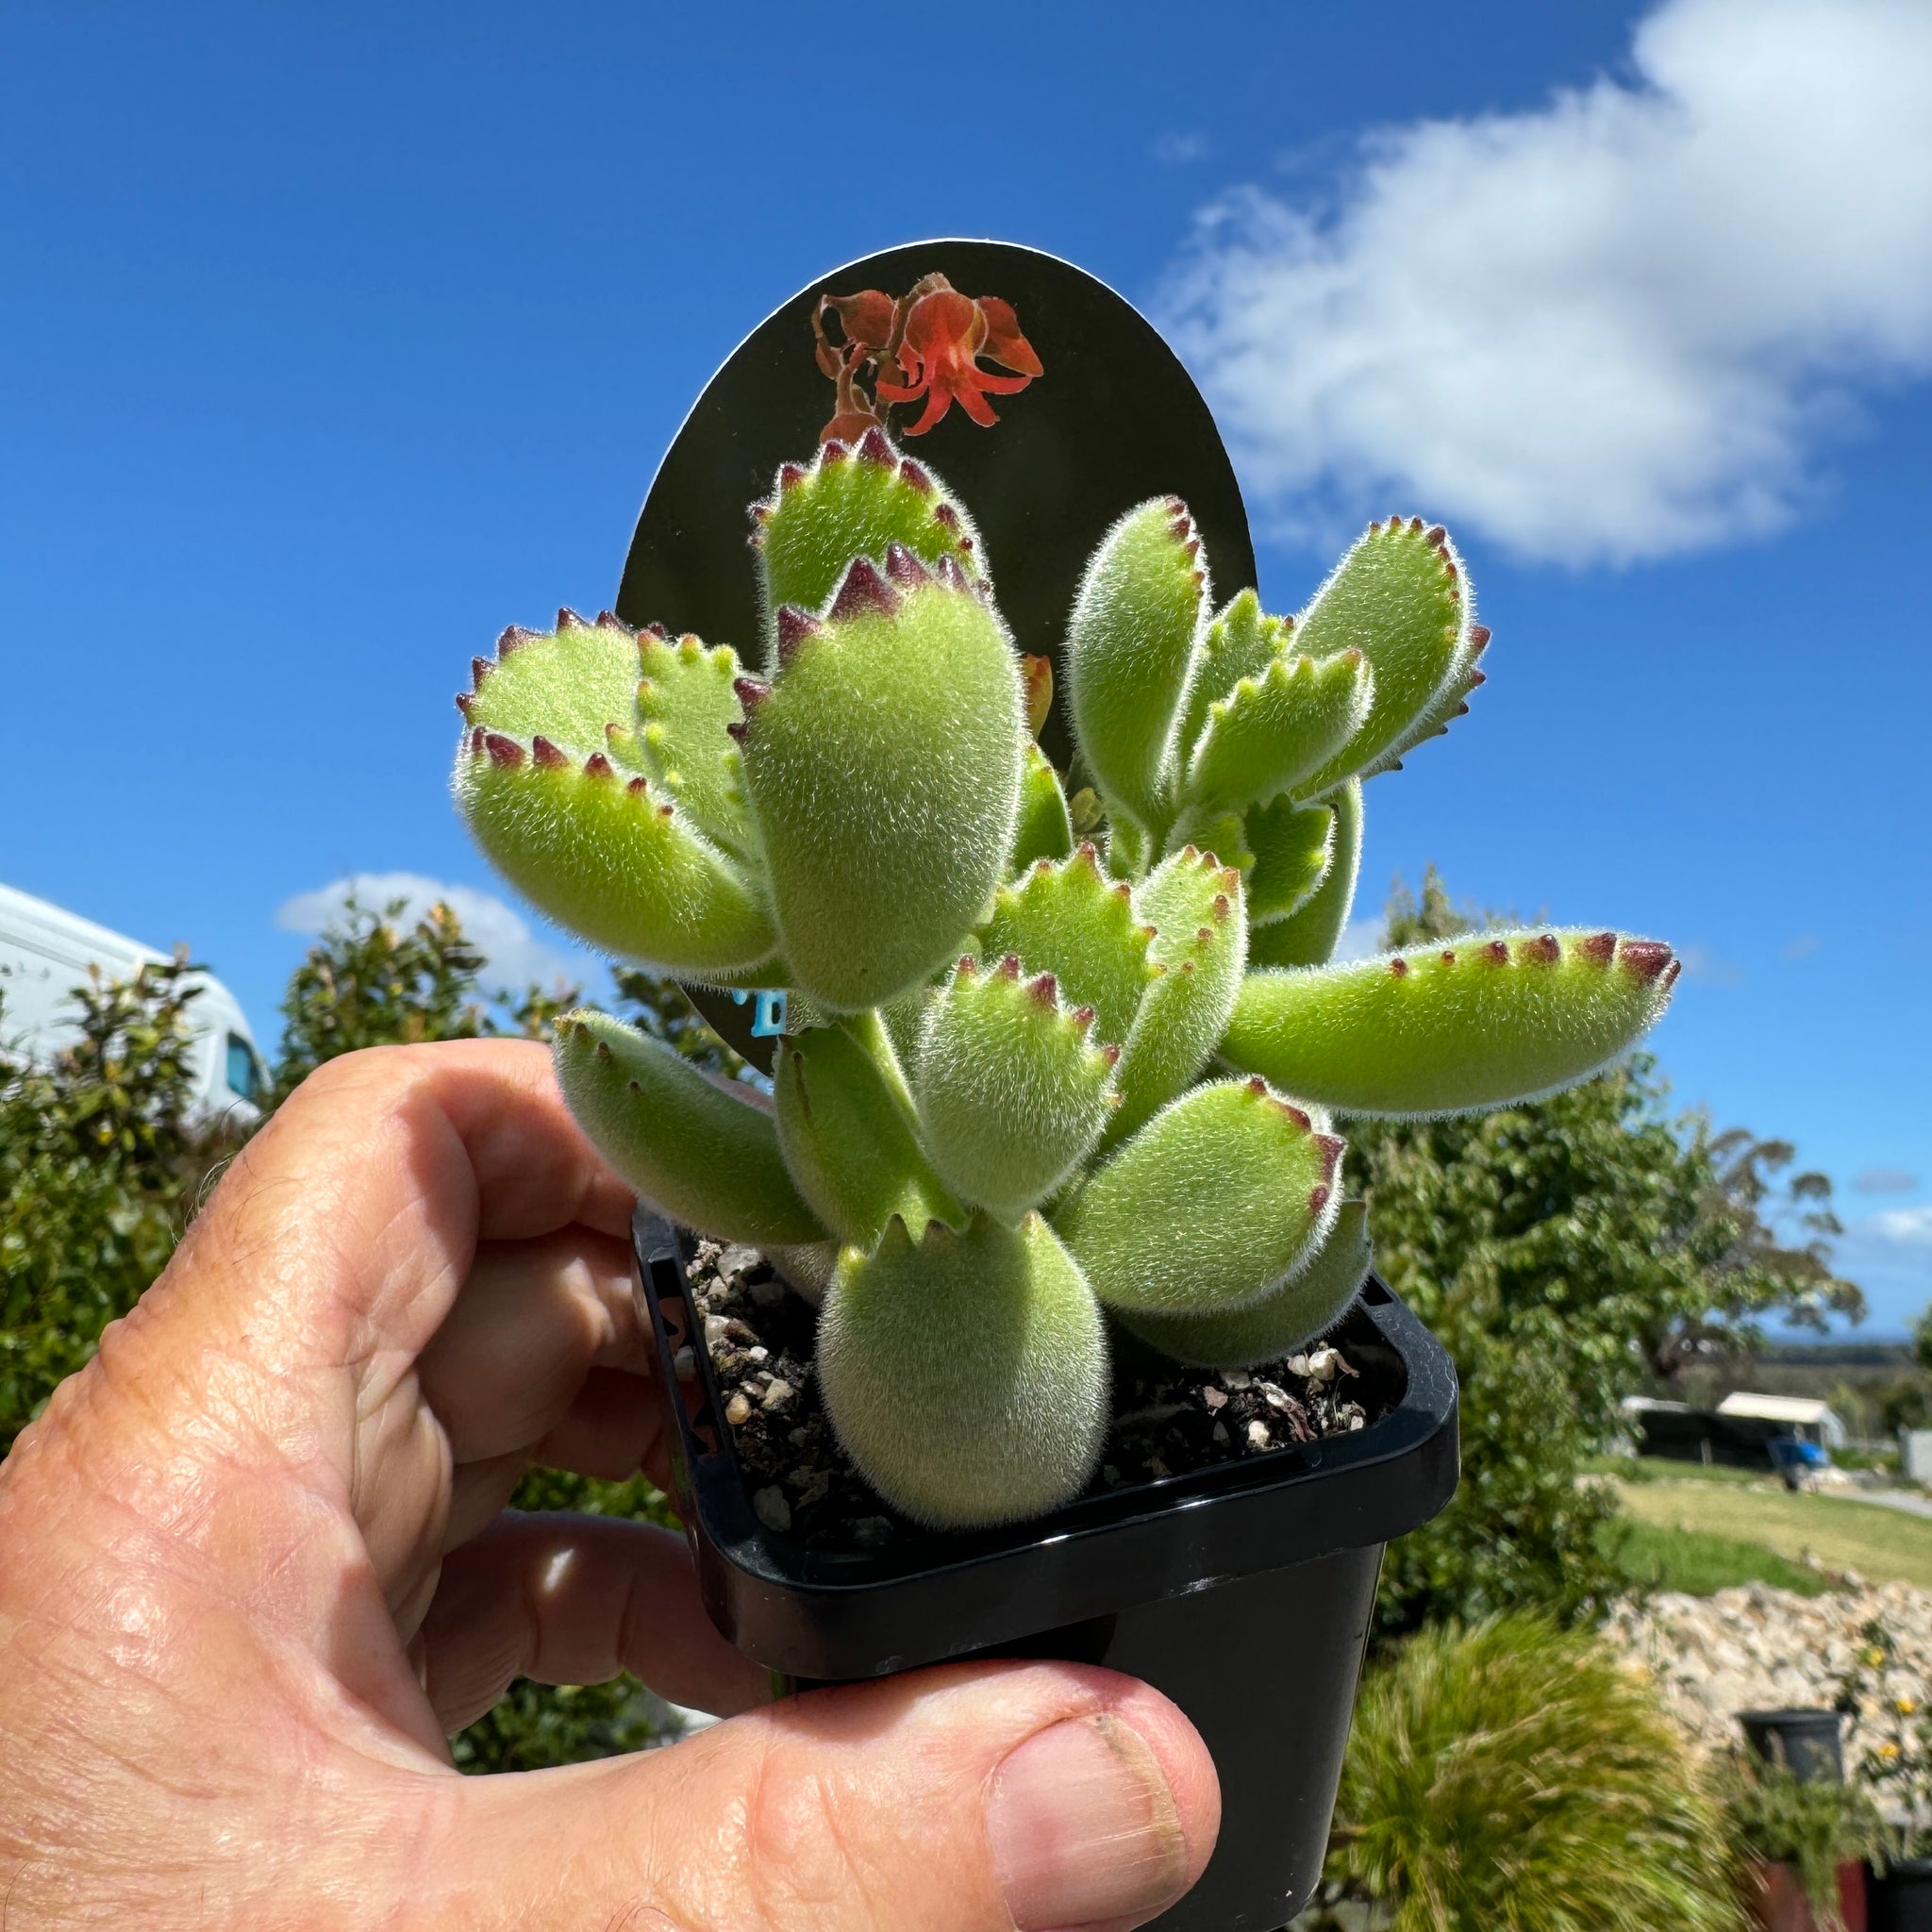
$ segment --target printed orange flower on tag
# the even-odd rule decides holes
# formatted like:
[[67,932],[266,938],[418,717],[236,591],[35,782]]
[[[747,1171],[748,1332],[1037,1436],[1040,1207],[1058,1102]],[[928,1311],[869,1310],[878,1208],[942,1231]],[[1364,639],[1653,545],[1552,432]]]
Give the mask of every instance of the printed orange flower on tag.
[[[1013,305],[996,296],[967,298],[941,275],[927,275],[896,303],[878,291],[822,296],[813,318],[819,367],[836,385],[835,414],[821,432],[820,441],[855,441],[870,427],[887,428],[891,405],[924,402],[918,421],[902,431],[907,437],[925,434],[945,418],[955,401],[974,423],[989,427],[999,420],[988,397],[1017,393],[1045,372],[1039,357],[1021,330]],[[842,341],[834,342],[825,332],[826,313],[836,314]]]

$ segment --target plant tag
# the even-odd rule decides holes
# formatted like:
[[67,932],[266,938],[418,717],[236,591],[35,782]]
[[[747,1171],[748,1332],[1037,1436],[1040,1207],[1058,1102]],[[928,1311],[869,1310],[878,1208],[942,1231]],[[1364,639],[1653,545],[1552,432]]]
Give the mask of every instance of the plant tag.
[[[996,241],[936,240],[885,251],[829,272],[792,295],[744,339],[705,389],[658,468],[636,526],[614,608],[626,622],[733,646],[748,668],[765,661],[775,645],[761,603],[751,507],[774,496],[781,465],[808,463],[822,444],[858,449],[874,429],[919,473],[926,461],[972,513],[972,552],[1020,651],[1061,670],[1066,629],[1085,562],[1115,520],[1151,496],[1183,496],[1222,581],[1232,588],[1255,582],[1254,550],[1235,474],[1208,408],[1177,358],[1151,324],[1119,294],[1085,271],[1041,252]],[[761,998],[691,987],[691,1004],[746,1058],[768,1073],[782,1018]],[[1072,751],[1060,696],[1036,726],[1045,755],[1064,773]],[[1029,673],[1029,694],[1065,689],[1064,677]]]

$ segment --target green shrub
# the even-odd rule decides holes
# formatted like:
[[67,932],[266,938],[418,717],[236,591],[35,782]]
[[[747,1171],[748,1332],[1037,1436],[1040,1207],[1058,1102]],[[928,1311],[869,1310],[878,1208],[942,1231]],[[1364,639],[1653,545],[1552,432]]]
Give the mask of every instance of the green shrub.
[[191,963],[178,959],[142,967],[125,982],[92,977],[73,992],[79,1039],[43,1065],[8,1050],[4,1006],[0,1008],[0,1457],[40,1410],[58,1384],[91,1359],[103,1328],[127,1311],[165,1264],[210,1171],[238,1143],[233,1136],[193,1124],[192,1003],[199,994]]
[[[1385,1638],[1452,1617],[1467,1623],[1518,1607],[1546,1610],[1564,1622],[1591,1623],[1629,1580],[1604,1550],[1604,1529],[1617,1513],[1614,1494],[1576,1481],[1590,1455],[1619,1431],[1621,1397],[1669,1377],[1681,1363],[1749,1347],[1756,1320],[1771,1315],[1819,1327],[1827,1314],[1862,1312],[1862,1295],[1829,1268],[1830,1182],[1806,1174],[1776,1189],[1771,1176],[1792,1158],[1790,1146],[1671,1118],[1653,1060],[1637,1054],[1597,1078],[1548,1098],[1478,1117],[1415,1122],[1350,1120],[1350,1158],[1365,1186],[1376,1268],[1447,1347],[1461,1376],[1462,1486],[1447,1512],[1389,1550],[1376,1613]],[[1475,922],[1456,912],[1432,871],[1419,905],[1398,885],[1389,906],[1384,941],[1393,947],[1457,934]],[[1784,1224],[1801,1229],[1801,1245],[1778,1238]]]
[[1738,1751],[1727,1759],[1717,1775],[1740,1885],[1749,1885],[1748,1864],[1753,1860],[1789,1864],[1795,1869],[1810,1907],[1824,1932],[1841,1932],[1842,1923],[1838,1910],[1837,1871],[1840,1864],[1874,1857],[1880,1849],[1881,1826],[1869,1796],[1857,1786],[1819,1781],[1802,1782],[1789,1771]]
[[1372,1674],[1357,1706],[1327,1872],[1333,1888],[1389,1908],[1391,1932],[1731,1932],[1740,1924],[1719,1808],[1700,1787],[1685,1746],[1648,1691],[1592,1640],[1527,1616],[1494,1619],[1471,1630],[1431,1629],[1409,1641],[1393,1660]]

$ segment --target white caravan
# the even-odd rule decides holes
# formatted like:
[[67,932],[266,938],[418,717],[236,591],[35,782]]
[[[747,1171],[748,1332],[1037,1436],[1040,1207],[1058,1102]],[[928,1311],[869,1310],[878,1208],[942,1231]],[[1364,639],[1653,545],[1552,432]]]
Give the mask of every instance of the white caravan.
[[[11,1053],[42,1061],[79,1036],[71,994],[95,966],[105,978],[128,978],[144,962],[166,963],[167,956],[40,899],[0,884],[0,1041]],[[195,1116],[203,1121],[227,1113],[245,1123],[258,1117],[258,1098],[265,1080],[245,1015],[229,991],[211,975],[198,974],[199,995],[187,1009],[194,1031]]]

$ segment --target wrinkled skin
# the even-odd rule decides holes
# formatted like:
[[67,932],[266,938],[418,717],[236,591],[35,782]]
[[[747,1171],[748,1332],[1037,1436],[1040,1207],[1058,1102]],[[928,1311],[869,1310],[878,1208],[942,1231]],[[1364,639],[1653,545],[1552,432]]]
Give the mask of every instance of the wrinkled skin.
[[[572,1126],[537,1045],[474,1041],[352,1055],[315,1074],[238,1159],[163,1277],[0,1464],[0,1923],[10,1932],[53,1928],[422,1928],[662,1932],[1008,1932],[1011,1926],[1139,1925],[1199,1874],[1219,1818],[1212,1766],[1181,1715],[1149,1690],[1100,1670],[1039,1665],[962,1666],[765,1706],[766,1685],[704,1618],[681,1541],[646,1524],[500,1513],[532,1458],[594,1475],[665,1474],[665,1425],[629,1303],[628,1195]],[[743,1714],[666,1752],[525,1775],[465,1779],[452,1769],[444,1737],[490,1707],[513,1675],[595,1682],[628,1665],[673,1700]],[[1065,1763],[1101,1766],[1085,1787]]]

